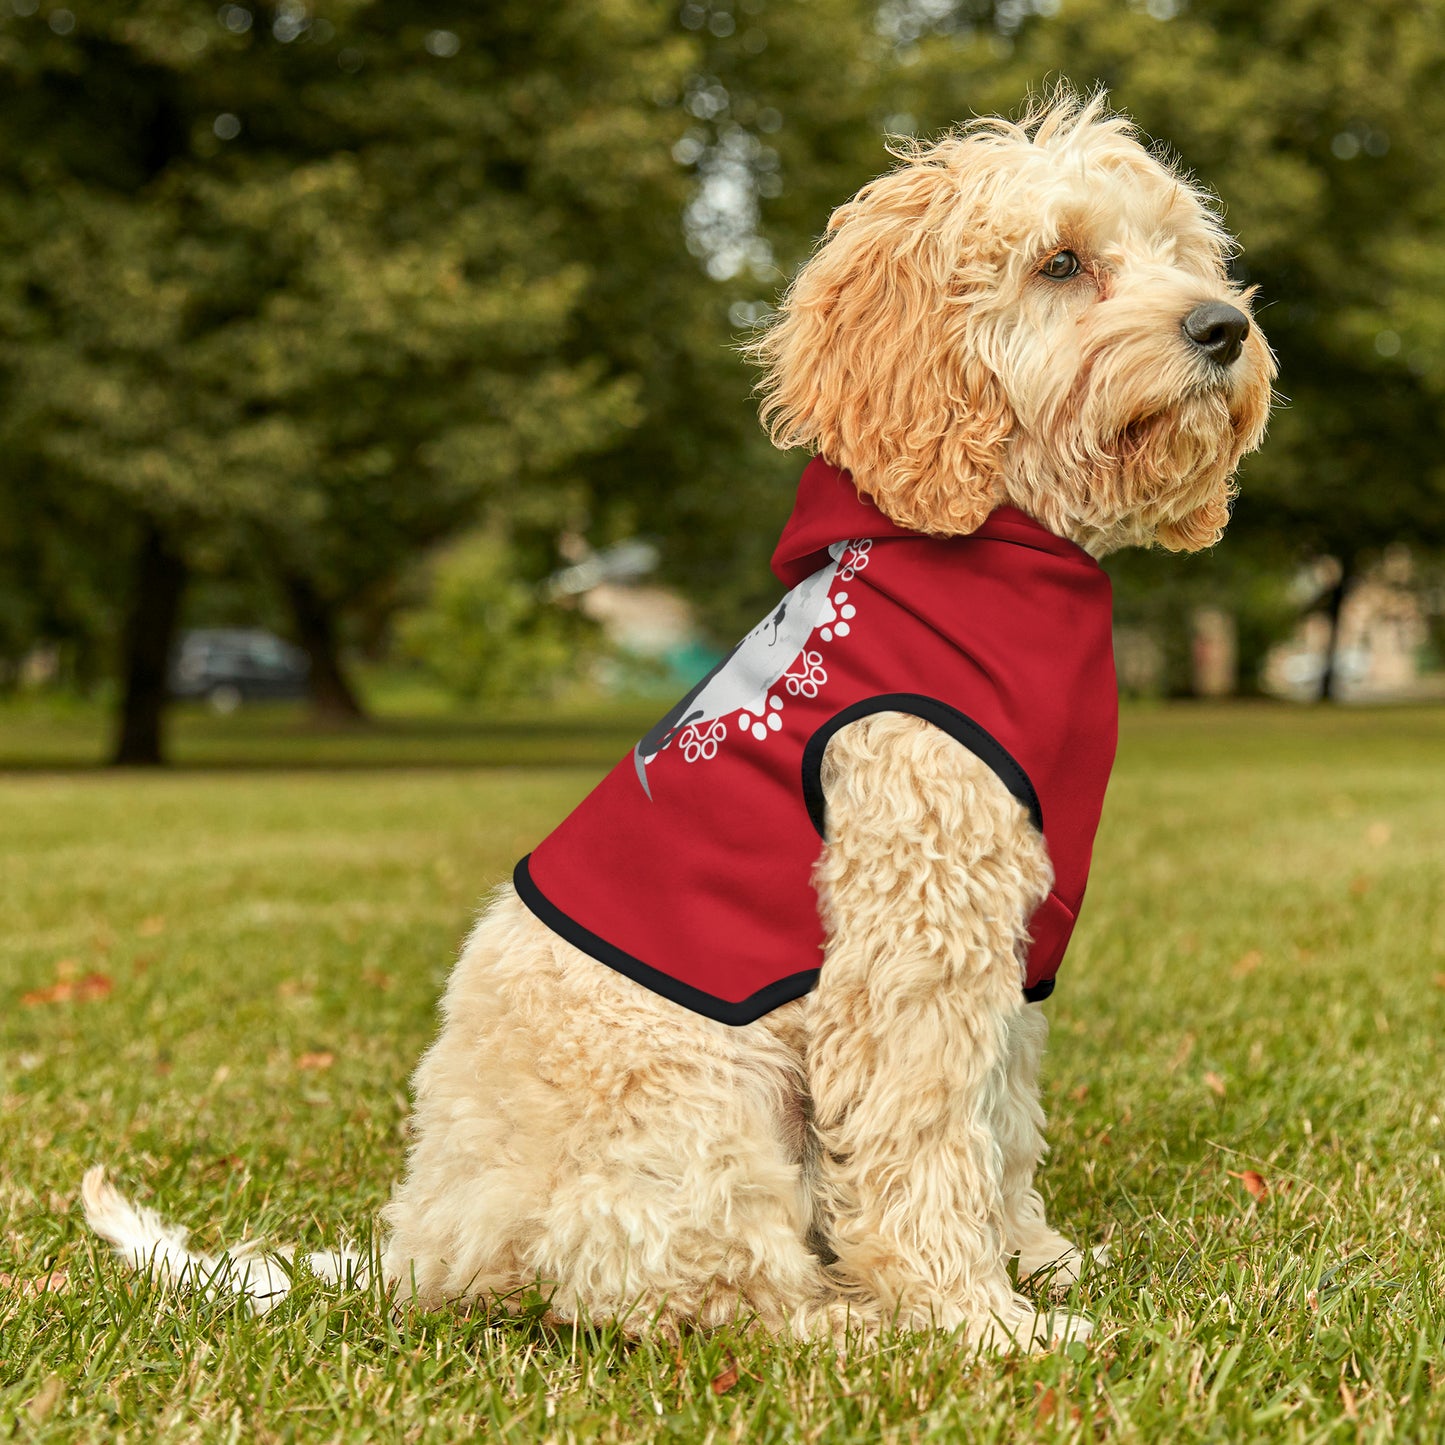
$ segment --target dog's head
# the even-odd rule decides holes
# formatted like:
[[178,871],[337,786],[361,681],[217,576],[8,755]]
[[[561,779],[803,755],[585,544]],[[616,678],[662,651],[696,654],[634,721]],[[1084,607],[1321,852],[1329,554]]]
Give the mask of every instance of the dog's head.
[[994,507],[1009,501],[1099,554],[1132,542],[1192,550],[1213,544],[1227,523],[1234,468],[1264,435],[1274,357],[1249,314],[1249,298],[1226,275],[1231,243],[1210,201],[1166,161],[1142,147],[1128,121],[1109,113],[1101,96],[1088,102],[1060,92],[1017,123],[981,120],[931,145],[909,145],[896,169],[866,186],[832,216],[825,239],[790,286],[774,322],[751,349],[765,369],[763,414],[777,445],[810,447],[852,472],[860,489],[900,524],[935,534],[974,531]]

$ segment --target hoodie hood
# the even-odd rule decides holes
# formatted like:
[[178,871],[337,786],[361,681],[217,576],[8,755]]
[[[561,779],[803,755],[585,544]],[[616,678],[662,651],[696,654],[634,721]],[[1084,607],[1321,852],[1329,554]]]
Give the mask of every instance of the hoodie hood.
[[851,474],[816,456],[805,469],[799,483],[794,507],[770,562],[774,576],[791,589],[827,563],[830,546],[854,538],[891,539],[963,540],[978,538],[1011,542],[1078,560],[1096,569],[1097,561],[1070,539],[1057,536],[1023,511],[1011,506],[998,507],[976,531],[963,537],[941,538],[905,528],[890,520],[873,502],[860,494]]

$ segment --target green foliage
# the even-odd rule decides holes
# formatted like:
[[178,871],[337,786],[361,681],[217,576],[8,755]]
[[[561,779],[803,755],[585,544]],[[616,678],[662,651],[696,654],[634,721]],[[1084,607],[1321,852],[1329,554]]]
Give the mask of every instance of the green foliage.
[[262,10],[156,1],[91,5],[63,37],[40,15],[0,19],[0,216],[11,242],[0,265],[0,365],[7,382],[0,427],[41,490],[90,489],[160,518],[195,550],[259,546],[338,601],[385,583],[416,548],[471,518],[481,497],[536,488],[638,421],[638,384],[578,335],[577,317],[593,274],[571,239],[585,223],[558,177],[576,163],[637,205],[678,206],[681,188],[666,156],[667,122],[645,100],[650,85],[677,72],[686,58],[645,5],[548,7],[545,27],[518,6],[489,7],[457,32],[431,31],[418,7],[348,5]]
[[565,609],[541,600],[537,587],[518,575],[514,548],[496,531],[481,531],[458,540],[428,563],[427,600],[397,617],[397,632],[401,651],[461,702],[491,702],[548,695],[567,679],[575,678],[595,648],[595,631],[575,609]]

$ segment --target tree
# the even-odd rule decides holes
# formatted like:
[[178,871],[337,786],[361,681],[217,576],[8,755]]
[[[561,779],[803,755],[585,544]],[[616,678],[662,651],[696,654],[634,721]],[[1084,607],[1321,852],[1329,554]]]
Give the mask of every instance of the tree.
[[285,589],[314,658],[332,652],[337,612],[388,581],[414,552],[495,505],[551,527],[575,505],[576,463],[638,420],[638,385],[577,324],[593,275],[559,175],[575,172],[639,210],[679,214],[687,180],[668,157],[677,121],[649,101],[656,86],[681,86],[689,55],[668,14],[645,2],[490,5],[453,31],[434,29],[427,6],[344,1],[312,11],[290,0],[268,11],[182,0],[98,1],[79,15],[63,10],[0,19],[0,220],[12,242],[0,264],[0,422],[43,519],[57,495],[84,496],[124,517],[111,539],[132,553],[116,761],[158,762],[164,666],[190,564],[260,546]]

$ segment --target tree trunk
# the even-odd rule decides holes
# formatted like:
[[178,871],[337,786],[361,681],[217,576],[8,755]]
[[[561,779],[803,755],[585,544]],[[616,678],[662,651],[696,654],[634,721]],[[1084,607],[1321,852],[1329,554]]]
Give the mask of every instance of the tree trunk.
[[1321,678],[1318,702],[1335,701],[1338,684],[1338,658],[1340,635],[1340,622],[1344,601],[1354,578],[1354,556],[1347,555],[1340,557],[1340,574],[1329,595],[1326,608],[1329,630]]
[[310,668],[308,688],[312,713],[316,720],[330,724],[363,722],[367,720],[365,711],[342,666],[339,654],[333,609],[305,577],[289,573],[284,580],[298,642],[309,657]]
[[167,674],[187,573],[185,562],[154,524],[148,522],[137,554],[131,598],[122,641],[123,692],[117,738],[111,761],[116,766],[157,766],[163,763],[163,718],[168,697]]

